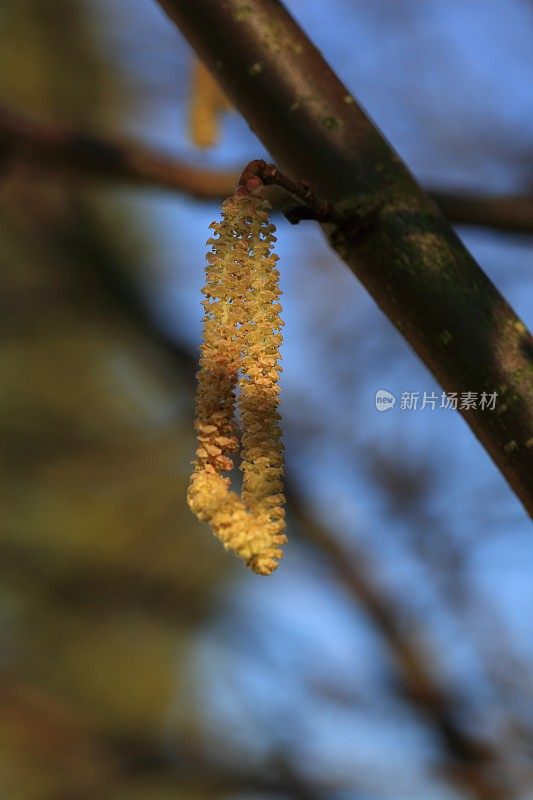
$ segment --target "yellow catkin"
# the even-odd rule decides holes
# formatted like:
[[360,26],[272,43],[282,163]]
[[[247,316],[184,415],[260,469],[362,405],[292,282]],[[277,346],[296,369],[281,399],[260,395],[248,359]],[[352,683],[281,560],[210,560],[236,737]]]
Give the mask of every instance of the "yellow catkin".
[[209,149],[215,145],[219,137],[220,117],[223,112],[231,107],[228,100],[215,79],[199,59],[195,59],[193,65],[191,88],[190,112],[189,119],[191,140],[198,148]]
[[[215,236],[207,241],[213,247],[207,258],[204,310],[204,341],[201,347],[196,419],[198,450],[188,494],[189,505],[198,518],[209,523],[214,533],[227,548],[243,559],[258,574],[271,574],[282,555],[281,545],[286,541],[282,482],[283,454],[278,412],[281,333],[279,275],[272,250],[275,228],[268,220],[268,203],[250,195],[242,194],[231,197],[223,203],[222,222],[211,224]],[[241,497],[231,490],[229,477],[223,474],[233,468],[232,455],[238,447],[234,417],[237,385],[240,389],[239,402],[242,430],[241,469],[243,473],[243,487]]]

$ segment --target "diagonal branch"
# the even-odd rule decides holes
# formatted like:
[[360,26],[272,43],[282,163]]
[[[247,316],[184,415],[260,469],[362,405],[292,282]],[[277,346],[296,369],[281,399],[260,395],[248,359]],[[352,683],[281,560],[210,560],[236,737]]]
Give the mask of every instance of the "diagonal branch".
[[[183,192],[196,199],[221,201],[233,192],[239,174],[239,170],[218,170],[192,166],[183,160],[149,148],[143,144],[124,141],[119,142],[100,136],[85,134],[68,125],[39,121],[14,112],[0,105],[0,163],[23,161],[52,169],[110,181],[121,181],[135,185]],[[525,196],[496,196],[453,192],[432,188],[428,192],[451,222],[461,225],[474,225],[514,233],[533,234],[533,198]]]
[[278,0],[173,0],[159,1],[221,84],[223,89],[261,140],[279,166],[291,179],[310,182],[317,194],[353,220],[324,227],[330,242],[447,392],[498,394],[499,402],[495,413],[478,408],[461,408],[461,413],[529,512],[533,514],[533,343],[525,326],[468,253],[434,203],[421,189],[392,149]]

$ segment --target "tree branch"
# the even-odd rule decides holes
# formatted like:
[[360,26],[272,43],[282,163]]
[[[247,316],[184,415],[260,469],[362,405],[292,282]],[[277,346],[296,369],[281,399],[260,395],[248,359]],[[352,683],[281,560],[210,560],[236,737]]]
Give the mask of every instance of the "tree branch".
[[425,189],[440,208],[449,221],[457,224],[491,228],[505,232],[526,233],[533,233],[533,197],[522,196],[486,196],[435,189]]
[[[423,192],[397,156],[278,0],[194,0],[160,0],[160,4],[177,24],[281,168],[293,180],[310,182],[317,194],[344,214],[353,211],[353,223],[324,226],[330,243],[360,280],[447,392],[499,393],[498,410],[460,409],[463,416],[528,510],[533,515],[533,408],[533,343],[525,326],[475,262],[429,197]],[[361,216],[369,223],[361,229]]]
[[[153,150],[139,143],[113,141],[104,137],[88,135],[66,125],[39,121],[14,112],[0,105],[0,162],[5,165],[17,161],[25,161],[50,169],[77,173],[81,176],[182,192],[199,199],[221,201],[233,192],[239,176],[238,170],[220,170],[194,167],[175,157]],[[436,201],[450,221],[459,225],[474,225],[514,233],[533,234],[533,198],[524,196],[498,196],[466,194],[429,188],[428,194]]]
[[237,174],[232,171],[212,171],[195,168],[138,144],[113,142],[100,137],[86,135],[68,126],[39,122],[12,112],[0,106],[0,162],[4,167],[14,160],[28,161],[42,167],[88,175],[113,181],[117,180],[139,185],[166,188],[180,191],[201,199],[218,199],[227,197],[234,191]]

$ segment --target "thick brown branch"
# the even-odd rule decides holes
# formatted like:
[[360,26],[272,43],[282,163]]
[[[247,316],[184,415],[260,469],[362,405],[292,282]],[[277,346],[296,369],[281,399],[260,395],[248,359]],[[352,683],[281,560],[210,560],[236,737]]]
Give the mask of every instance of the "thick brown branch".
[[[112,141],[103,137],[84,134],[69,126],[39,122],[0,106],[0,162],[4,164],[14,161],[27,161],[46,168],[77,173],[81,176],[114,181],[122,181],[136,185],[173,190],[204,200],[222,200],[233,192],[239,177],[238,170],[217,170],[191,166],[176,157],[153,151],[144,145],[137,143]],[[462,225],[473,225],[516,233],[533,234],[533,197],[463,194],[431,188],[428,193],[436,201],[450,221]],[[293,217],[303,219],[305,209],[309,209],[310,185],[304,193],[296,193],[292,190],[303,185],[284,176],[277,181],[280,187],[285,180],[287,192],[302,202]],[[284,212],[290,217],[290,210]]]
[[[194,0],[159,0],[190,42],[282,169],[292,180],[310,182],[319,196],[342,212],[344,218],[351,210],[354,222],[325,226],[331,244],[359,278],[447,392],[499,395],[498,409],[494,413],[480,408],[461,408],[461,413],[528,510],[533,515],[533,344],[525,326],[468,253],[434,203],[420,188],[404,165],[278,0]],[[361,230],[360,218],[372,218]]]

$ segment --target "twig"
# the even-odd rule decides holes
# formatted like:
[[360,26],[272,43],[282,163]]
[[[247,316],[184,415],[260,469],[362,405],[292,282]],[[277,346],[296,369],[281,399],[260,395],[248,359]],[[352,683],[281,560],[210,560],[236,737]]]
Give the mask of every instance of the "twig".
[[256,192],[263,187],[274,186],[281,190],[291,200],[278,204],[282,212],[293,224],[303,219],[312,219],[322,222],[332,222],[336,212],[332,204],[318,198],[310,185],[306,182],[293,180],[283,173],[275,166],[261,159],[250,161],[241,174],[237,183],[237,190],[242,189],[247,191]]
[[335,536],[309,512],[290,486],[285,486],[285,492],[290,510],[309,541],[328,557],[337,575],[355,602],[360,605],[384,640],[397,668],[400,691],[437,731],[442,745],[450,764],[446,765],[454,781],[480,800],[509,800],[515,795],[501,772],[501,761],[495,748],[487,741],[480,740],[457,723],[458,707],[456,700],[435,677],[430,657],[416,637],[402,621],[401,606],[386,594],[375,578],[372,568],[363,552],[346,552]]

